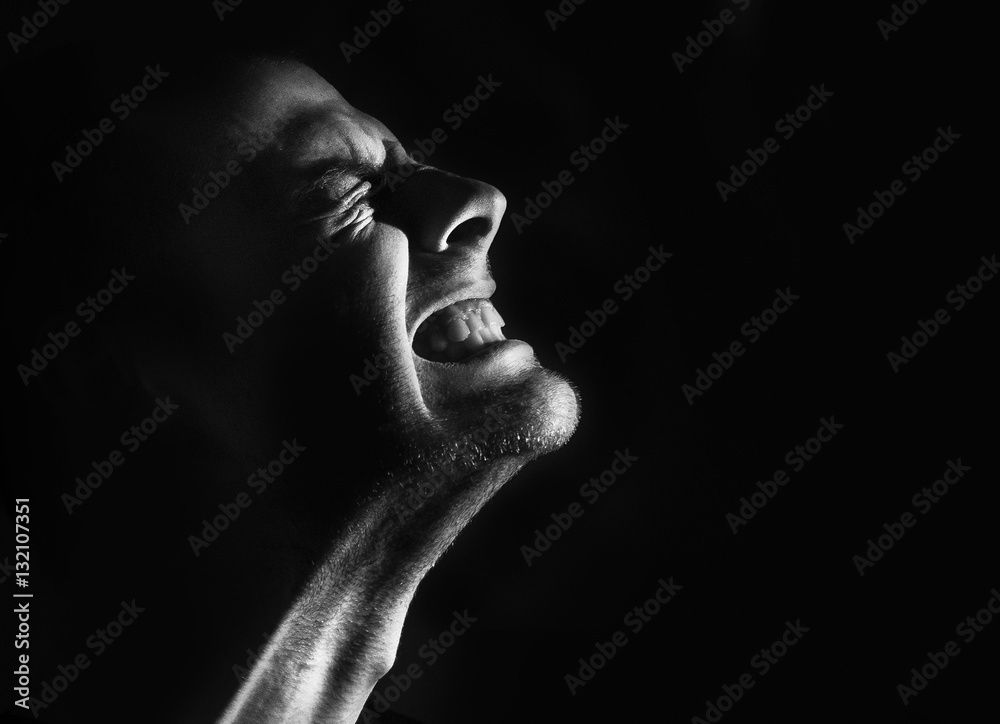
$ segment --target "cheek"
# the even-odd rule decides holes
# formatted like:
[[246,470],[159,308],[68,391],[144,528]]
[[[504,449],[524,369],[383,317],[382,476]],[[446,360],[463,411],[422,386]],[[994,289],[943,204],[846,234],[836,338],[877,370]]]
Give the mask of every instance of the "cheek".
[[342,333],[373,339],[405,332],[405,302],[408,256],[405,236],[393,227],[374,222],[358,238],[349,240],[329,254],[328,259],[318,263],[318,269],[307,279],[292,278],[295,288],[288,287],[290,300],[310,309],[332,320]]
[[[379,415],[387,411],[420,410],[420,397],[407,329],[406,300],[409,256],[406,237],[396,228],[376,222],[368,233],[337,248],[315,276],[303,281],[298,290],[288,295],[286,321],[294,320],[296,329],[285,343],[295,349],[284,352],[283,357],[289,364],[289,375],[310,390],[302,399],[314,399],[321,388],[324,394],[339,394],[336,410],[363,408],[352,413],[352,419],[362,420],[365,414]],[[384,420],[377,420],[368,429],[376,429]]]
[[397,318],[396,323],[403,324],[408,276],[409,254],[406,236],[398,228],[376,220],[369,226],[365,235],[351,251],[357,254],[356,274],[355,278],[365,297],[377,306],[380,314]]

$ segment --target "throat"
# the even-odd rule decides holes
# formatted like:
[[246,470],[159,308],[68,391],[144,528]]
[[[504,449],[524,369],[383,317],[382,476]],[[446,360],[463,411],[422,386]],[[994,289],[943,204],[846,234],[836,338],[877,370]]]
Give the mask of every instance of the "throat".
[[313,724],[355,724],[378,680],[388,672],[395,660],[405,615],[421,580],[498,486],[516,472],[521,462],[507,460],[456,481],[454,490],[442,491],[408,518],[397,514],[407,487],[394,484],[374,486],[381,492],[357,512],[308,578],[219,724],[292,721]]
[[[354,583],[367,578],[363,573],[348,584],[338,576],[333,580],[329,571],[319,571],[286,615],[219,724],[241,724],[248,721],[291,721],[320,724],[355,724],[377,681],[388,672],[394,662],[405,614],[416,588],[415,584],[403,589],[371,591]],[[266,712],[263,718],[252,718]]]

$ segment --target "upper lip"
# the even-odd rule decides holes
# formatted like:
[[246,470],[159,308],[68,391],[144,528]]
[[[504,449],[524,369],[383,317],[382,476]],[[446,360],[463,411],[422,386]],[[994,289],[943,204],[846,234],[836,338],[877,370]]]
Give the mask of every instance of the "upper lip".
[[420,308],[408,332],[409,341],[412,346],[416,331],[424,321],[434,313],[450,305],[463,300],[476,298],[489,299],[496,290],[496,282],[489,277],[469,284],[464,284],[446,289],[444,295],[430,299]]

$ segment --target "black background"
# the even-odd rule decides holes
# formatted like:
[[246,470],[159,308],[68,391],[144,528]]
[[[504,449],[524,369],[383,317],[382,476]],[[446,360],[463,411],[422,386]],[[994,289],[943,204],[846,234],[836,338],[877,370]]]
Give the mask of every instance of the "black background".
[[[211,4],[68,5],[17,55],[3,44],[4,142],[9,154],[0,222],[4,265],[15,264],[32,238],[31,200],[56,191],[50,163],[81,128],[106,114],[107,100],[137,82],[146,63],[181,69],[220,49],[296,48],[354,104],[387,124],[408,149],[442,123],[441,114],[490,73],[503,85],[433,153],[432,164],[493,183],[508,196],[508,215],[490,252],[508,332],[531,342],[544,364],[567,375],[583,394],[583,420],[571,443],[513,479],[423,582],[407,621],[393,674],[417,661],[425,671],[393,708],[422,722],[689,721],[747,671],[758,682],[722,721],[960,722],[995,720],[999,623],[988,626],[906,707],[895,689],[955,636],[955,624],[984,607],[1000,577],[996,564],[995,281],[990,283],[896,374],[886,358],[965,281],[998,249],[991,224],[993,157],[985,124],[993,90],[983,71],[979,10],[931,0],[886,41],[876,23],[893,13],[888,2],[853,10],[831,4],[752,1],[745,13],[730,3],[691,3],[672,9],[589,0],[553,30],[544,13],[559,6],[412,2],[348,65],[338,47],[386,3],[337,3],[337,10],[246,0],[220,22]],[[862,578],[852,560],[958,457],[973,469]],[[740,335],[740,328],[787,286],[801,299],[691,406],[680,389]],[[932,143],[940,126],[962,136],[863,236],[850,244],[841,227],[901,174],[900,166]],[[780,467],[792,480],[735,536],[725,518]],[[725,203],[715,185],[770,135],[781,149]],[[670,56],[728,6],[738,18],[681,74]],[[783,457],[831,415],[845,427],[800,473],[790,472]],[[810,631],[765,677],[750,668],[750,658],[798,618]],[[571,695],[564,679],[618,629],[630,640],[591,681]],[[567,167],[576,180],[521,234],[509,218]],[[520,549],[575,501],[587,511],[529,568]],[[479,619],[433,667],[416,652],[465,608]],[[640,460],[591,506],[578,488],[626,448]],[[684,589],[636,635],[622,618],[670,577]],[[822,84],[834,94],[790,140],[779,138],[773,124]],[[599,134],[609,116],[629,126],[585,173],[571,167],[569,154]],[[564,362],[554,349],[608,297],[620,310]],[[613,285],[645,261],[651,244],[674,255],[630,300],[622,302]],[[11,404],[17,405],[22,348],[5,350]],[[36,5],[12,2],[0,30],[16,30]],[[89,75],[87,68],[104,58],[121,74]],[[108,702],[107,721],[134,720]],[[198,648],[192,643],[176,653],[179,665]]]

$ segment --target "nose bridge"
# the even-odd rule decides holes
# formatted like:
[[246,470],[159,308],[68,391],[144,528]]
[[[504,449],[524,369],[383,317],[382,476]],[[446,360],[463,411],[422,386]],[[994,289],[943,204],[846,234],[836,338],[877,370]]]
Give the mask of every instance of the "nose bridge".
[[485,254],[494,237],[506,207],[506,199],[498,189],[486,183],[427,167],[419,171],[400,188],[393,205],[404,217],[413,250],[440,253],[456,247]]

